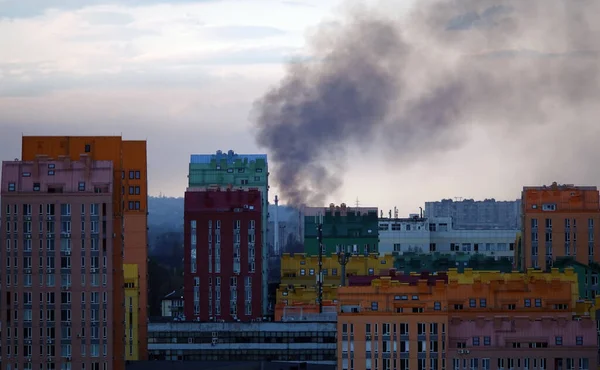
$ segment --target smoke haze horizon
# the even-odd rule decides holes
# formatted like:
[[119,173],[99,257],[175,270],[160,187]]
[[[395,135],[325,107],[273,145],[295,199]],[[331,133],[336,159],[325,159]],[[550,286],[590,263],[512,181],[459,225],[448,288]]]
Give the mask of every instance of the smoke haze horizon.
[[594,20],[594,14],[600,14],[600,1],[537,0],[525,1],[459,0],[455,1],[425,0],[416,5],[403,20],[395,19],[393,9],[375,9],[362,6],[350,6],[337,23],[324,23],[308,41],[309,60],[291,62],[283,79],[255,103],[253,115],[258,145],[267,150],[274,166],[272,172],[282,198],[292,205],[324,205],[327,196],[335,193],[342,186],[350,146],[367,152],[376,143],[394,152],[397,164],[409,158],[426,162],[428,154],[444,152],[464,143],[464,134],[473,126],[500,126],[517,132],[521,126],[542,125],[567,117],[585,122],[592,121],[600,95],[600,67],[598,49],[600,26]]

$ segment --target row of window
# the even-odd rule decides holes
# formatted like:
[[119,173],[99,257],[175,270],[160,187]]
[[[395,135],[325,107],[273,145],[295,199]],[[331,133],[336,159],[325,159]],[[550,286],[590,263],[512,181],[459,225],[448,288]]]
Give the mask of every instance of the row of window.
[[[37,276],[40,287],[44,286],[44,279],[46,287],[56,287],[56,274],[52,273],[48,273],[44,275],[35,274],[37,275],[27,274],[23,274],[23,280],[22,287],[33,287],[33,277]],[[5,286],[8,287],[14,286],[15,287],[19,286],[18,274],[10,275],[12,274],[5,274]],[[68,288],[72,286],[72,275],[69,273],[64,273],[60,275],[60,286],[64,288]],[[95,287],[100,286],[100,274],[96,273],[90,273],[90,286]],[[81,286],[86,286],[86,274],[79,274],[81,283]],[[103,274],[101,274],[102,278],[102,286],[107,286],[107,274]]]
[[[574,217],[571,224],[571,219],[565,217],[564,222],[564,229],[568,229],[572,227],[577,227],[576,221],[577,221]],[[553,219],[547,218],[545,220],[545,228],[550,229],[553,227]],[[533,229],[537,229],[538,227],[538,219],[536,218],[532,218],[531,221],[531,228]],[[592,218],[588,218],[588,228],[594,228],[594,219]]]
[[[63,362],[58,361],[54,362],[46,362],[46,364],[40,364],[39,368],[34,368],[32,362],[25,362],[21,363],[17,362],[13,363],[10,362],[6,363],[6,370],[48,370],[72,370],[72,362]],[[86,363],[79,364],[77,370],[100,370],[102,367],[102,370],[107,370],[108,366],[107,362],[103,362],[101,368],[101,363],[97,362],[91,362],[86,368]]]
[[[85,305],[87,301],[92,304],[96,304],[100,303],[100,292],[81,292],[81,303]],[[45,292],[47,293],[39,292],[39,303],[53,304],[57,303],[55,292]],[[6,292],[6,303],[8,306],[19,303],[19,294],[15,291],[12,295],[11,292]],[[60,292],[60,303],[64,304],[68,304],[72,302],[71,300],[72,292]],[[32,292],[23,292],[22,294],[23,304],[32,304]],[[102,292],[102,303],[107,304],[108,292]]]
[[[56,318],[56,313],[60,312],[60,322],[71,322],[71,309],[47,309],[44,315],[44,310],[39,310],[39,322],[55,322]],[[7,310],[6,313],[7,317],[6,318],[7,322],[12,321],[19,321],[20,313],[22,316],[21,321],[26,322],[33,322],[33,314],[32,309],[23,309],[21,310],[13,310],[15,311]],[[85,309],[81,311],[81,318],[82,322],[87,320],[86,317],[86,312],[90,314],[89,321],[94,322],[100,322],[100,312],[102,312],[102,321],[106,323],[108,318],[106,309],[101,310],[97,309]]]
[[[100,268],[100,257],[96,256],[90,256],[86,258],[86,256],[82,256],[80,265],[75,268],[86,268],[86,261],[89,257],[90,264],[89,264],[92,271]],[[47,256],[44,265],[44,257],[40,256],[38,262],[37,268],[42,269],[46,268],[51,269],[55,269],[55,256]],[[18,257],[6,257],[6,265],[7,269],[13,268],[17,269],[19,267],[18,263],[19,259]],[[60,269],[70,269],[72,266],[70,256],[62,256],[60,259]],[[31,256],[24,256],[22,259],[22,269],[32,269],[33,264],[33,260]],[[102,267],[106,269],[108,260],[105,254],[102,259]]]
[[[92,216],[99,216],[100,203],[93,203],[88,205],[84,204],[80,204],[80,213],[82,216],[86,216],[86,211],[89,207],[89,214]],[[38,213],[41,217],[45,214],[48,216],[55,216],[57,204],[38,204]],[[71,216],[72,212],[72,204],[66,203],[60,203],[60,216]],[[6,204],[6,215],[8,216],[12,215],[17,217],[20,206],[16,204]],[[31,216],[32,214],[33,204],[22,204],[21,207],[23,216]],[[103,214],[106,214],[106,203],[102,203],[103,210]]]
[[[365,325],[365,332],[368,338],[373,334],[376,336],[379,335],[379,328],[381,325],[381,335],[385,336],[390,335],[393,331],[393,335],[396,336],[399,328],[399,334],[403,336],[409,335],[409,323],[381,323],[383,324],[376,323],[372,324],[367,322]],[[446,328],[445,323],[417,323],[417,335],[425,335],[427,332],[427,325],[429,325],[429,334],[438,335],[438,329],[441,325],[441,333],[445,335]],[[354,324],[343,323],[342,326],[342,333],[344,336],[348,334],[348,329],[350,329],[350,335],[354,336]]]
[[[195,234],[194,230],[197,230],[197,220],[191,220],[190,223],[190,227],[192,231],[192,234]],[[240,230],[241,228],[241,220],[234,220],[233,223],[233,229],[236,230]],[[249,220],[248,223],[248,230],[254,230],[255,228],[255,220]],[[221,229],[221,220],[215,220],[214,225],[214,229]],[[213,220],[208,220],[208,226],[209,234],[211,234],[210,232],[213,228]]]
[[[40,254],[44,249],[45,244],[47,252],[55,252],[56,239],[52,238],[46,238],[44,244],[44,239],[40,238],[38,241]],[[62,238],[60,241],[60,252],[70,252],[73,250],[72,245],[74,244],[71,239]],[[6,239],[6,251],[9,252],[12,250],[19,252],[18,240]],[[96,237],[89,238],[90,251],[99,251],[100,239]],[[28,238],[23,240],[23,252],[32,252],[33,239]],[[88,244],[85,239],[81,238],[80,250],[86,250]],[[102,239],[102,248],[103,252],[106,252],[106,239]],[[97,233],[97,231],[92,231],[93,235]]]
[[[237,168],[237,173],[245,173],[246,168]],[[233,173],[234,172],[234,168],[228,168],[225,170],[229,173]],[[262,173],[264,169],[260,168],[256,168],[255,171],[257,173]],[[219,165],[217,165],[215,169],[219,171],[222,170],[221,166]],[[258,177],[259,179],[261,178],[259,177]]]

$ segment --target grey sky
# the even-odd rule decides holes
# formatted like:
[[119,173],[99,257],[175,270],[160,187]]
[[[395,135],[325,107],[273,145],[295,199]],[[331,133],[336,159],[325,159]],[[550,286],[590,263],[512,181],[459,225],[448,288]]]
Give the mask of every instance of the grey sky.
[[[342,9],[338,0],[279,1],[275,0],[170,1],[162,0],[0,0],[0,159],[18,158],[21,134],[123,134],[126,139],[148,139],[150,190],[153,194],[181,195],[184,191],[189,154],[231,149],[241,152],[258,151],[249,117],[254,102],[283,77],[285,63],[293,57],[306,56],[305,43],[320,22],[335,22]],[[385,141],[373,141],[369,151],[348,147],[348,157],[336,159],[350,164],[343,176],[344,186],[326,201],[353,203],[358,195],[361,204],[390,208],[396,205],[403,214],[416,209],[425,201],[457,196],[483,198],[515,199],[522,185],[552,182],[596,183],[600,179],[593,165],[599,158],[593,138],[599,129],[588,120],[594,109],[586,106],[576,113],[544,101],[552,121],[542,127],[534,125],[522,128],[490,125],[484,130],[474,126],[453,134],[456,144],[442,154],[433,154],[421,162],[411,158],[396,158]],[[534,44],[525,36],[505,50],[478,50],[481,55],[514,59],[513,52],[561,54],[569,50]],[[498,15],[478,13],[454,20],[451,26],[464,32],[482,32],[489,18]],[[410,1],[372,1],[382,7],[393,5],[399,19]],[[557,46],[578,35],[563,35]],[[586,50],[585,58],[595,57],[594,50]],[[498,7],[496,14],[507,11]]]

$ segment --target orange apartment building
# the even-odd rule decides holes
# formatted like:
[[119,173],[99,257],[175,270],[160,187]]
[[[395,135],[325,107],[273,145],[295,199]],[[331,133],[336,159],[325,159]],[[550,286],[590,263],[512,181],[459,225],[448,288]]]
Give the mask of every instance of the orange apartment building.
[[531,267],[542,269],[552,265],[552,261],[558,257],[568,256],[586,265],[590,262],[600,262],[600,257],[596,251],[596,244],[600,237],[600,215],[599,192],[596,186],[586,186],[560,185],[554,182],[551,186],[533,187],[524,187],[522,193],[522,214],[523,220],[522,247],[516,259],[521,270]]
[[427,280],[420,281],[417,285],[410,285],[396,281],[387,276],[373,281],[371,286],[342,287],[338,290],[340,306],[338,317],[338,369],[397,369],[402,370],[423,369],[446,369],[446,364],[442,353],[446,352],[448,317],[443,308],[446,301],[446,283],[442,280],[437,281],[434,285],[428,284]]
[[407,370],[476,369],[490,370],[535,368],[543,370],[574,369],[589,369],[597,363],[596,328],[589,314],[573,318],[574,305],[572,292],[576,278],[573,269],[568,269],[563,275],[554,268],[550,274],[537,271],[507,274],[467,270],[463,275],[450,270],[447,285],[442,279],[429,286],[424,279],[416,286],[393,281],[386,277],[373,281],[371,286],[340,287],[338,294],[340,306],[338,317],[338,370]]
[[[119,370],[124,368],[125,351],[130,351],[131,348],[139,348],[138,354],[129,354],[129,358],[137,358],[144,361],[147,357],[147,257],[147,197],[148,193],[147,180],[147,157],[145,141],[127,141],[118,136],[90,137],[46,136],[39,137],[25,136],[22,140],[22,161],[34,161],[38,158],[62,159],[69,158],[75,162],[84,154],[97,161],[112,161],[114,173],[113,210],[113,248],[112,264],[114,268],[113,277],[114,287],[123,287],[123,289],[114,289],[113,309],[114,331],[112,337],[114,360],[112,369]],[[133,338],[131,334],[125,332],[124,318],[124,277],[123,264],[134,264],[138,266],[140,299],[138,320],[139,334],[138,338]],[[137,346],[132,345],[131,341],[137,341]]]

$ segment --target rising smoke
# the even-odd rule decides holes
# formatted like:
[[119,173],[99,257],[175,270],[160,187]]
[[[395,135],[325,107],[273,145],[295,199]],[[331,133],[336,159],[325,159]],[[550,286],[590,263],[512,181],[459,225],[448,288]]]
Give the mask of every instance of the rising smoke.
[[309,43],[309,60],[291,62],[283,80],[256,103],[255,112],[258,144],[269,151],[274,166],[273,173],[283,199],[289,203],[323,205],[326,197],[341,187],[349,148],[356,147],[367,149],[376,141],[394,149],[395,155],[405,157],[450,148],[460,144],[462,132],[472,125],[504,125],[512,131],[522,125],[545,124],[558,109],[564,114],[575,116],[600,102],[600,65],[597,51],[600,45],[600,24],[595,18],[600,12],[600,0],[419,0],[413,10],[405,17],[394,19],[394,7],[383,9],[352,8],[336,23],[323,24]]

